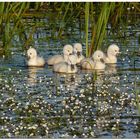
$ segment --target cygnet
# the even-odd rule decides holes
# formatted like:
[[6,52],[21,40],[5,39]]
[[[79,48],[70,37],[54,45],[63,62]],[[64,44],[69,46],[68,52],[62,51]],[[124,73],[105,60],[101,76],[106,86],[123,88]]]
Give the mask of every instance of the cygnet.
[[82,54],[82,44],[78,43],[75,43],[74,46],[74,53],[77,58],[77,64],[78,64],[85,58]]
[[53,68],[54,72],[65,73],[76,73],[77,71],[76,60],[76,56],[74,55],[69,55],[67,62],[61,62],[57,64],[55,64]]
[[105,63],[113,63],[111,64],[116,63],[117,63],[117,56],[120,52],[119,51],[119,47],[115,44],[113,44],[109,46],[107,52],[107,56],[104,56]]
[[92,57],[93,58],[87,58],[82,61],[81,64],[82,69],[90,69],[88,70],[93,69],[100,69],[100,70],[105,68],[105,63],[103,61],[104,55],[102,51],[98,50],[96,51],[95,51]]
[[27,55],[28,59],[27,64],[29,66],[41,67],[45,65],[45,59],[44,61],[43,57],[39,57],[37,54],[37,53],[36,49],[32,48],[29,48],[27,51]]
[[70,56],[73,52],[73,47],[70,45],[65,45],[63,49],[63,55],[55,55],[49,58],[47,62],[49,64],[47,65],[52,65],[62,62],[66,62],[68,60],[69,54]]

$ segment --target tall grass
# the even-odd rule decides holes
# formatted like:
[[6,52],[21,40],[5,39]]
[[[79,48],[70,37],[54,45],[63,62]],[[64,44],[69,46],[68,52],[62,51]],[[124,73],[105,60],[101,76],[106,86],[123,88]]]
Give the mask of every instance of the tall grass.
[[[25,27],[24,24],[21,19],[22,19],[24,15],[30,8],[30,5],[33,3],[23,2],[4,2],[0,3],[0,33],[1,33],[0,40],[2,40],[3,44],[2,48],[4,48],[5,53],[11,46],[11,42],[14,36],[17,35],[20,37],[21,32],[23,32]],[[35,7],[37,10],[42,3],[36,3],[35,6]]]
[[[22,40],[24,40],[24,46],[28,46],[33,39],[33,35],[36,30],[36,25],[30,26],[28,26],[29,33],[28,37],[25,32],[26,28],[27,28],[23,21],[23,18],[31,13],[29,9],[34,9],[34,12],[41,10],[43,6],[45,11],[47,11],[52,8],[53,12],[55,12],[55,17],[52,17],[53,21],[55,19],[60,21],[59,28],[58,27],[57,23],[54,23],[52,27],[51,34],[57,38],[57,37],[61,39],[66,28],[68,24],[72,24],[72,20],[77,18],[79,19],[84,18],[85,20],[84,26],[85,30],[85,40],[86,41],[82,42],[86,44],[86,55],[87,57],[92,55],[92,54],[96,49],[100,49],[104,40],[106,36],[106,28],[110,22],[115,27],[120,20],[122,15],[126,14],[128,5],[130,7],[135,7],[135,12],[140,11],[140,7],[139,9],[140,4],[138,2],[136,3],[127,3],[123,2],[119,3],[111,2],[97,3],[88,2],[84,3],[82,2],[78,3],[72,2],[65,2],[61,3],[55,2],[42,3],[38,2],[5,2],[1,2],[0,5],[0,40],[2,40],[4,50],[8,50],[11,46],[11,44],[13,37],[17,35]],[[58,34],[56,37],[56,30]]]
[[134,88],[136,99],[136,104],[138,112],[139,116],[140,114],[140,99],[139,88],[137,86],[136,78],[134,84]]
[[[137,7],[140,6],[140,4],[138,3],[132,3],[116,2],[118,3],[112,2],[107,2],[103,3],[98,3],[98,5],[99,13],[98,10],[94,7],[97,6],[96,3],[90,3],[90,7],[88,11],[86,7],[85,8],[86,14],[85,12],[85,17],[86,25],[85,23],[86,31],[86,54],[89,56],[91,56],[94,51],[101,48],[102,46],[103,40],[105,39],[106,35],[107,27],[109,23],[110,23],[112,27],[118,26],[117,25],[121,18],[123,14],[127,14],[128,11],[127,10],[128,7],[132,8],[133,7],[137,8],[137,10],[138,12],[140,8]],[[91,24],[90,31],[88,32],[92,32],[90,47],[87,46],[87,41],[89,37],[87,34],[87,25],[89,25],[90,22]],[[87,24],[87,18],[89,23]],[[88,12],[89,11],[90,11],[89,15]],[[94,10],[95,14],[93,12]],[[96,14],[97,12],[97,16]]]
[[89,23],[89,9],[90,3],[88,2],[86,2],[85,7],[85,28],[86,36],[85,34],[86,38],[86,56],[89,56],[89,49],[88,46],[89,48],[88,43],[89,40],[88,37]]
[[90,56],[93,52],[93,51],[98,49],[101,48],[102,43],[105,35],[106,33],[106,29],[108,22],[110,14],[114,9],[115,7],[115,3],[106,3],[101,6],[101,11],[97,22],[94,26],[93,31],[93,35],[91,41]]
[[[111,3],[105,2],[107,3],[103,3],[97,6],[101,9],[100,10],[99,15],[96,21],[96,16],[97,15],[93,14],[93,11],[95,10],[94,6],[95,8],[95,3],[90,3],[90,7],[89,8],[89,4],[88,2],[88,6],[86,2],[85,11],[85,19],[86,35],[86,54],[87,56],[91,56],[93,52],[94,51],[100,48],[101,48],[102,43],[106,33],[106,28],[109,21],[109,16],[110,18],[111,13],[115,8],[115,3]],[[90,47],[88,47],[89,36],[88,35],[88,27],[90,21],[91,23],[91,27],[92,31],[90,32],[92,32],[91,41]],[[97,11],[94,12],[97,13]],[[90,15],[89,13],[90,10]]]

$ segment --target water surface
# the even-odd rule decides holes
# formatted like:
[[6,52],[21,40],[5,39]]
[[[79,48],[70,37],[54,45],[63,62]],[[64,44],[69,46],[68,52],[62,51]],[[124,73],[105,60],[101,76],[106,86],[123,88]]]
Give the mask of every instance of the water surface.
[[[79,69],[77,74],[60,74],[52,72],[52,67],[46,65],[44,68],[28,68],[25,63],[26,57],[25,52],[21,47],[19,42],[13,42],[14,46],[11,49],[11,54],[7,56],[1,56],[0,59],[0,138],[8,138],[6,137],[14,138],[81,138],[140,138],[140,103],[139,105],[140,97],[140,61],[139,38],[140,36],[139,17],[134,20],[129,20],[131,21],[126,30],[122,30],[121,25],[115,32],[114,34],[109,25],[107,36],[103,43],[102,50],[106,51],[109,44],[114,43],[118,44],[122,52],[118,57],[118,63],[115,65],[108,65],[104,71],[88,71]],[[47,60],[51,55],[60,54],[62,53],[62,47],[68,43],[72,44],[76,42],[80,42],[83,44],[84,54],[85,56],[85,52],[84,29],[79,28],[79,24],[83,24],[84,21],[77,22],[73,22],[72,26],[68,25],[63,39],[46,38],[51,35],[51,30],[48,30],[49,27],[39,27],[34,35],[34,41],[33,46],[37,48],[39,55],[44,57]],[[44,22],[44,24],[51,24],[45,17],[44,19],[28,20],[31,22]]]

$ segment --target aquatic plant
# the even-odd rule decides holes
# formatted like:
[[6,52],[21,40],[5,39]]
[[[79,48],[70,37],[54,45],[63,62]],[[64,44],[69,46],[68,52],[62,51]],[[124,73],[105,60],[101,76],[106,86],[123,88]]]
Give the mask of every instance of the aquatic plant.
[[86,55],[87,57],[89,53],[88,44],[88,40],[89,42],[88,36],[89,22],[89,9],[90,3],[88,1],[85,5],[85,26],[86,36],[85,34],[86,38]]
[[[0,31],[1,35],[0,36],[0,40],[2,41],[0,51],[2,47],[6,52],[12,45],[12,40],[21,41],[24,49],[30,44],[34,43],[34,34],[37,28],[41,26],[45,27],[45,23],[38,22],[35,17],[39,17],[42,15],[48,17],[47,13],[52,13],[52,9],[55,14],[55,20],[61,22],[54,22],[54,16],[48,18],[51,22],[53,19],[53,23],[48,23],[47,31],[51,30],[50,34],[51,34],[50,38],[53,38],[61,41],[65,34],[69,33],[69,34],[72,39],[72,33],[73,32],[68,31],[67,26],[71,27],[71,31],[73,31],[72,26],[76,21],[80,20],[79,28],[85,30],[85,38],[80,41],[86,44],[86,57],[90,56],[95,50],[101,48],[104,38],[105,40],[108,24],[112,27],[117,28],[117,23],[120,24],[124,14],[137,14],[140,10],[139,6],[140,6],[139,2],[127,2],[129,3],[121,2],[106,2],[102,3],[88,2],[85,3],[81,2],[61,2],[63,3],[55,2],[19,2],[13,3],[15,2],[1,2],[0,5]],[[33,25],[25,22],[24,18],[31,18],[36,21]],[[49,43],[49,36],[48,41]]]
[[89,51],[90,52],[90,56],[93,52],[93,51],[99,49],[101,47],[104,37],[105,37],[106,29],[108,22],[110,14],[114,9],[115,7],[115,3],[104,3],[101,8],[101,11],[99,16],[98,19],[97,23],[94,23],[92,24],[93,28],[92,34],[93,34],[92,36],[91,47]]
[[[14,36],[18,35],[23,37],[24,32],[25,28],[24,24],[21,20],[28,10],[32,8],[33,3],[23,2],[1,2],[0,5],[0,15],[1,13],[0,20],[0,34],[1,32],[0,40],[2,40],[2,46],[0,47],[4,48],[4,51],[7,51],[11,46],[11,42]],[[35,3],[34,6],[36,10],[40,7],[42,3]]]
[[[140,10],[138,9],[135,9],[136,6],[138,8],[139,4],[140,3],[130,3],[120,2],[114,3],[116,2],[95,3],[93,2],[79,3],[73,2],[61,3],[57,3],[56,1],[56,3],[49,5],[48,7],[53,5],[53,8],[57,11],[56,18],[56,19],[60,19],[60,26],[58,30],[58,38],[62,38],[63,37],[63,33],[66,31],[67,25],[71,24],[71,26],[72,26],[74,19],[81,18],[85,20],[85,24],[82,23],[83,28],[84,26],[85,34],[85,40],[82,40],[83,44],[84,42],[86,46],[86,55],[87,57],[91,56],[94,51],[101,48],[102,46],[103,40],[105,39],[108,25],[110,24],[112,28],[112,29],[117,28],[117,23],[120,24],[121,24],[122,21],[120,20],[122,19],[124,14],[129,14],[130,12],[134,14],[136,13],[133,13]],[[54,25],[53,27],[54,31],[57,30],[58,27]],[[129,7],[131,8],[129,9],[134,9],[128,11]]]

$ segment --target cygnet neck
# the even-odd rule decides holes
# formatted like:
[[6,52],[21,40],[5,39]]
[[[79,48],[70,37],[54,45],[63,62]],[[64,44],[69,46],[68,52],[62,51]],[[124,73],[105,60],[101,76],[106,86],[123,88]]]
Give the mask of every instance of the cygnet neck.
[[68,55],[64,54],[64,59],[66,63],[68,60]]
[[112,53],[109,51],[108,50],[107,55],[109,58],[112,57],[116,57],[116,55]]
[[109,60],[115,63],[117,62],[117,59],[115,55],[111,54],[109,54],[108,57]]

